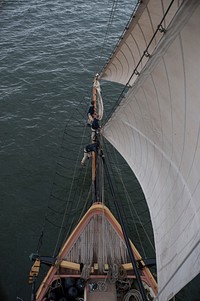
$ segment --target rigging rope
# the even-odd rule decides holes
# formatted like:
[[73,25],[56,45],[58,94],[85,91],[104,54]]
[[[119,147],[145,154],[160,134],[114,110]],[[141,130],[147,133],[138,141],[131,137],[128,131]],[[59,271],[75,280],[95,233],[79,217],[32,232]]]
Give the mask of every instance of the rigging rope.
[[[57,255],[56,254],[57,249],[58,251],[58,245],[60,241],[62,230],[65,220],[68,208],[68,205],[71,197],[72,189],[72,188],[74,184],[75,176],[77,171],[78,165],[78,160],[80,156],[77,156],[76,164],[75,167],[72,180],[70,187],[69,193],[68,200],[66,203],[65,209],[63,217],[61,224],[60,229],[57,240],[54,251],[53,256]],[[79,153],[81,152],[82,148],[83,140],[86,127],[86,126],[85,124],[85,128],[82,136],[80,150],[79,148]]]
[[[167,14],[169,13],[172,6],[175,0],[171,0],[171,1],[157,27],[147,46],[143,50],[143,52],[141,48],[141,53],[143,53],[140,58],[133,71],[131,75],[121,92],[112,110],[108,115],[107,120],[111,117],[111,116],[114,110],[115,111],[117,107],[124,97],[127,91],[130,86],[130,83],[132,79],[135,74],[137,75],[141,74],[138,71],[138,67],[141,66],[142,60],[147,56],[151,57],[150,56],[149,49],[154,40],[157,33],[161,32],[165,35],[166,30],[163,24],[165,21]],[[131,16],[129,21],[128,22],[126,27],[114,49],[107,63],[102,69],[100,73],[100,76],[109,63],[113,56],[118,46],[123,38],[125,33],[129,26],[132,20],[139,5],[142,1],[138,0],[132,15]]]
[[[49,204],[55,199],[62,203],[66,203],[67,207],[71,201],[69,197],[66,201],[64,196],[67,192],[67,182],[63,183],[65,186],[61,191],[62,183],[59,179],[65,179],[65,176],[61,173],[64,171],[68,172],[69,171],[68,167],[64,165],[60,162],[56,162],[56,171],[54,175],[53,182],[49,198],[47,204],[47,209],[45,214],[41,231],[38,241],[36,252],[39,255],[43,240],[44,234],[46,230],[47,222],[57,228],[60,228],[60,231],[63,231],[64,228],[62,224],[59,227],[56,223],[49,219],[49,216],[52,215],[51,218],[53,218],[53,213],[56,222],[57,220],[55,214],[61,214],[60,210],[54,208]],[[78,162],[80,155],[81,150],[82,152],[83,145],[81,145],[77,156],[76,160],[68,158],[62,155],[63,150],[67,151],[65,146],[67,142],[68,144],[70,140],[66,140],[66,136],[76,139],[77,138],[69,133],[68,129],[73,121],[73,128],[81,128],[84,126],[80,125],[80,121],[74,119],[74,112],[72,112],[66,124],[61,141],[61,145],[59,159],[67,159],[71,161],[74,160],[76,163],[76,169],[77,171]],[[81,174],[79,171],[79,177],[75,179],[76,172],[74,172],[74,182],[78,188],[79,180]],[[83,129],[82,144],[85,132],[86,124]],[[58,202],[54,202],[54,206],[58,207]],[[81,111],[80,115],[84,116],[85,121],[86,120],[85,116]],[[71,185],[71,191],[76,188]],[[84,100],[82,99],[79,104],[79,107]],[[58,168],[61,168],[60,172],[58,172]],[[65,210],[61,209],[65,212],[67,211],[65,207]],[[74,140],[73,143],[77,143]],[[77,145],[80,145],[78,142]],[[55,249],[54,252],[55,254]]]
[[102,58],[104,49],[105,47],[105,45],[109,36],[109,32],[111,28],[112,24],[115,14],[116,8],[117,10],[118,0],[113,0],[113,2],[109,18],[107,25],[107,26],[103,42],[100,53],[97,66],[98,66],[98,69],[100,69],[100,62]]
[[[78,201],[74,210],[77,212],[78,210],[79,204],[80,206],[80,202],[82,198],[83,193],[83,189],[85,186],[86,177],[88,169],[89,168],[86,168],[84,177],[81,187],[83,188],[81,188],[79,196]],[[74,223],[75,217],[74,215],[71,222],[70,226],[69,224],[69,229],[71,229],[72,229]],[[61,241],[63,242],[68,236],[70,232],[68,229],[68,231],[66,235],[63,234],[63,237]],[[87,204],[88,198],[87,198],[85,203]],[[88,193],[88,197],[90,194],[91,193]],[[75,194],[77,191],[76,189],[76,191]],[[85,206],[84,207],[85,209]],[[79,219],[80,221],[80,218]]]
[[130,259],[133,267],[134,271],[138,284],[140,292],[141,292],[142,298],[143,301],[147,301],[145,290],[142,283],[137,267],[133,252],[132,247],[131,249],[130,241],[127,235],[126,228],[125,230],[125,225],[120,212],[118,202],[116,197],[108,169],[104,156],[102,156],[102,160],[105,168],[105,172],[108,180],[111,192],[113,199],[117,212],[119,220],[122,230],[127,248]]
[[[138,221],[144,232],[148,241],[154,252],[155,252],[155,248],[144,226],[144,223],[142,223],[141,219],[134,205],[136,204],[131,200],[130,194],[129,194],[123,179],[122,176],[121,172],[119,168],[116,168],[116,171],[121,183],[124,190],[127,202],[129,209],[129,213],[131,214],[132,220],[134,224],[138,238],[139,239],[141,248],[145,257],[147,257],[146,254],[142,241],[141,237],[139,233],[137,225],[135,221],[135,217],[136,216]],[[116,165],[118,166],[120,165],[117,157],[117,153],[115,149],[114,150],[114,157],[112,151],[112,156],[113,160],[115,157]],[[148,207],[145,211],[145,212],[149,212]],[[135,214],[134,216],[133,212],[133,210]],[[140,187],[140,191],[142,191],[141,189]],[[151,222],[150,218],[149,221],[150,222]],[[108,161],[111,162],[111,160]],[[142,215],[144,216],[143,213]]]
[[[46,229],[46,224],[48,213],[48,211],[46,211],[44,219],[41,233],[39,238],[39,242],[38,244],[36,253],[39,254],[41,246],[42,246],[42,240],[44,235],[45,227]],[[52,186],[49,199],[48,198],[47,208],[48,210],[50,201],[53,191],[53,186]],[[62,138],[62,140],[61,144],[63,144],[65,132],[65,130],[64,130]],[[54,183],[56,175],[56,174],[55,172],[54,177],[53,183]],[[68,124],[68,122],[65,127],[66,128]],[[71,115],[72,117],[72,114]]]
[[139,291],[135,289],[132,289],[124,296],[123,301],[128,301],[132,300],[137,301],[142,301],[142,297]]
[[[141,247],[143,251],[144,256],[147,257],[146,254],[145,250],[143,246],[142,240],[139,233],[137,226],[137,225],[134,218],[133,217],[134,216],[132,211],[132,207],[133,209],[135,214],[146,236],[151,246],[155,253],[155,249],[151,241],[149,236],[144,227],[139,215],[138,214],[136,209],[135,208],[134,204],[131,199],[129,194],[125,185],[121,174],[119,170],[120,169],[117,169],[118,175],[123,187],[123,188],[125,192],[126,198],[128,202],[129,209],[131,213],[132,218],[133,218],[134,225],[139,239]],[[117,162],[116,150],[115,153],[115,158]]]
[[87,199],[86,197],[85,203],[80,215],[78,222],[79,223],[81,219],[82,218],[84,213],[86,210],[87,205],[90,197],[91,197],[92,191],[92,183],[88,192]]

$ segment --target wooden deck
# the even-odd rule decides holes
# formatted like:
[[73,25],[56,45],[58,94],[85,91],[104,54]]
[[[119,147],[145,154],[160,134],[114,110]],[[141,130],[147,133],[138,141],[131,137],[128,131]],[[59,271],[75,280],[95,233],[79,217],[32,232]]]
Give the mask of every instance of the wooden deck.
[[[53,282],[57,279],[61,279],[69,277],[79,277],[92,282],[98,279],[98,282],[102,281],[101,278],[105,279],[110,278],[111,280],[108,285],[107,290],[103,291],[97,290],[91,291],[88,286],[85,292],[88,294],[87,301],[97,301],[102,300],[102,293],[104,296],[103,301],[117,301],[115,284],[113,284],[116,279],[121,280],[127,278],[135,278],[133,270],[124,269],[125,264],[131,264],[120,225],[107,207],[99,203],[95,203],[89,209],[66,241],[57,258],[56,264],[52,266],[49,271],[37,292],[36,300],[39,301],[45,300],[45,295]],[[153,294],[157,294],[157,285],[149,269],[144,266],[144,267],[140,272],[143,283],[144,281],[151,289]],[[131,242],[131,246],[136,260],[142,260],[141,256],[133,244]],[[83,267],[79,270],[73,269],[68,267],[69,263],[70,265]]]

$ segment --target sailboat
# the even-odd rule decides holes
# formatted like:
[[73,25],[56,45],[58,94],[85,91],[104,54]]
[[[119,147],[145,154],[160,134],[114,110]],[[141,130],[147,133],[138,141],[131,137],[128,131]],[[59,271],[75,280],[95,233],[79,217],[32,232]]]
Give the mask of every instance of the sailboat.
[[[97,132],[95,138],[99,148],[91,152],[92,166],[92,205],[66,240],[56,257],[52,258],[37,256],[30,273],[30,281],[32,285],[32,300],[42,301],[47,300],[151,300],[169,301],[200,272],[200,233],[199,229],[200,213],[199,191],[200,187],[200,149],[199,138],[200,128],[199,115],[200,109],[199,94],[200,41],[199,37],[200,19],[200,2],[196,0],[162,0],[144,0],[138,2],[132,16],[111,56],[99,75],[95,77],[93,91],[94,110],[98,112],[100,120],[103,113],[103,106],[99,81],[107,80],[123,84],[124,88],[116,104],[116,109],[105,125]],[[156,251],[157,275],[157,283],[143,258],[127,235],[125,224],[121,216],[119,203],[116,201],[117,220],[102,200],[100,176],[103,170],[108,173],[102,145],[102,135],[110,142],[124,158],[137,177],[144,192],[150,213],[153,227]],[[42,261],[51,266],[35,295],[35,282]],[[111,179],[108,180],[114,197],[114,192]]]
[[[90,132],[91,132],[91,143],[88,147],[96,146],[95,150],[92,148],[87,154],[84,150],[84,156],[81,163],[91,157],[92,162],[91,166],[92,170],[92,204],[65,242],[56,257],[52,257],[33,255],[34,262],[29,277],[29,281],[32,286],[32,300],[44,301],[45,300],[60,300],[64,301],[69,300],[79,301],[84,300],[110,300],[129,300],[129,298],[136,298],[136,300],[153,300],[157,293],[157,284],[148,266],[155,263],[151,260],[143,259],[134,245],[129,239],[127,235],[125,224],[120,213],[120,207],[115,199],[115,204],[118,214],[120,224],[105,204],[102,191],[103,185],[101,176],[104,170],[108,174],[108,167],[105,161],[102,144],[101,130],[98,125],[94,131],[93,126],[95,119],[93,116]],[[103,104],[98,74],[94,78],[93,93],[93,107],[94,113],[94,117],[98,111],[98,122],[103,118]],[[35,282],[38,275],[41,263],[51,267],[35,295]],[[113,198],[115,195],[111,179],[108,175]]]

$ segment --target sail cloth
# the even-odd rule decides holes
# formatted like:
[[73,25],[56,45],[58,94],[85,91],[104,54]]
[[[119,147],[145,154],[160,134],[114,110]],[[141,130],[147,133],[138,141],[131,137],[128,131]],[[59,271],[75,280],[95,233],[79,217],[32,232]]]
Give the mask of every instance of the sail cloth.
[[[200,191],[200,62],[200,40],[199,36],[200,20],[200,0],[185,0],[178,9],[180,1],[176,1],[178,10],[166,29],[166,31],[132,87],[128,91],[127,95],[103,129],[103,134],[114,146],[126,160],[136,175],[143,189],[149,208],[153,226],[157,260],[158,283],[159,291],[157,299],[163,301],[171,298],[200,272],[200,203],[199,199]],[[121,82],[126,83],[128,79],[125,75],[125,68],[128,74],[130,68],[135,69],[134,59],[129,66],[123,64],[123,73],[120,64],[119,71],[116,64],[116,77]],[[114,70],[108,65],[103,74],[103,78],[114,80]],[[147,46],[142,42],[137,42],[138,47]],[[149,1],[147,6],[154,6],[155,1]],[[133,18],[133,23],[138,21]]]
[[151,55],[163,35],[164,31],[168,26],[175,14],[182,1],[162,0],[143,0],[139,6],[136,14],[123,35],[107,64],[103,70],[101,76],[102,79],[109,80],[131,86],[134,82]]

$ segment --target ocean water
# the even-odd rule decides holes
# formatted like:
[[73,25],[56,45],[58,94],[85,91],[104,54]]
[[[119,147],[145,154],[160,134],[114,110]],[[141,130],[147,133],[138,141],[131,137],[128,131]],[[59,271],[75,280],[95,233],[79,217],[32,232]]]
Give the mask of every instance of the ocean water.
[[[35,251],[40,233],[54,176],[56,163],[65,125],[70,116],[73,124],[74,116],[84,111],[90,101],[93,76],[99,72],[109,56],[131,14],[131,11],[135,4],[134,0],[113,1],[105,0],[100,1],[81,0],[73,1],[55,0],[0,0],[0,131],[1,135],[0,146],[1,177],[0,186],[1,201],[0,220],[0,265],[1,269],[0,282],[0,300],[13,301],[20,297],[23,301],[30,300],[30,288],[28,284],[28,276],[31,265],[29,255]],[[188,292],[183,294],[180,300],[200,300],[197,290],[193,286]],[[113,96],[118,90],[108,85],[105,108],[111,108],[113,103]],[[112,20],[109,13],[115,7],[115,13]]]
[[[0,123],[1,143],[0,147],[1,163],[1,178],[0,187],[1,199],[0,222],[0,263],[1,269],[0,282],[1,300],[15,301],[17,296],[24,300],[30,300],[30,288],[28,284],[28,276],[31,265],[29,255],[35,251],[54,175],[56,162],[66,121],[71,113],[76,114],[80,100],[90,97],[93,78],[103,65],[120,35],[122,30],[130,15],[131,9],[134,5],[134,1],[124,1],[119,4],[105,41],[105,35],[113,3],[109,0],[97,1],[83,0],[71,1],[58,0],[54,1],[48,0],[6,0],[0,2]],[[102,52],[103,42],[105,47]]]

